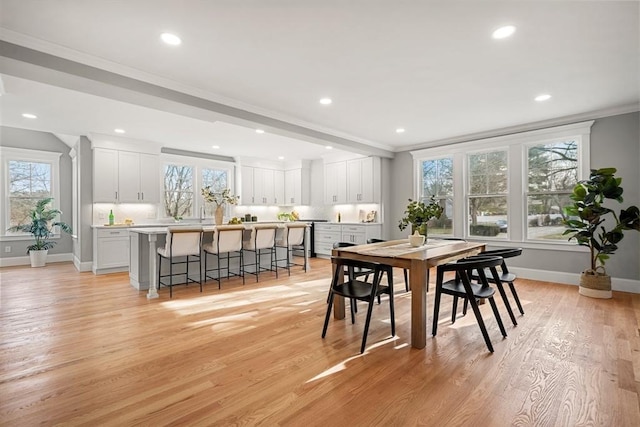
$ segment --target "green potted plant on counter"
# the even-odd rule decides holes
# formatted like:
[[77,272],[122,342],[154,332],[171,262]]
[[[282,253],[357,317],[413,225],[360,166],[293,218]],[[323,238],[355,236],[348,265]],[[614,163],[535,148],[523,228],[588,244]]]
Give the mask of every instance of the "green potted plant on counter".
[[410,199],[405,211],[404,212],[405,216],[399,221],[399,229],[403,230],[409,225],[413,226],[411,230],[412,234],[419,234],[424,236],[426,242],[427,234],[427,225],[428,221],[434,218],[439,219],[444,211],[442,207],[438,204],[433,196],[431,196],[429,205],[423,202]]
[[606,273],[604,266],[607,259],[618,250],[617,244],[623,239],[625,230],[633,230],[640,231],[640,216],[638,207],[632,205],[626,209],[622,209],[618,216],[614,210],[604,206],[605,199],[616,200],[619,204],[623,202],[623,188],[620,186],[622,179],[614,175],[618,171],[614,168],[592,169],[589,179],[580,181],[576,184],[570,197],[574,201],[573,205],[564,207],[564,211],[567,218],[564,223],[567,228],[562,235],[569,235],[569,240],[575,239],[578,245],[588,247],[590,252],[590,268],[584,271],[581,276],[579,291],[582,295],[598,298],[611,298],[611,278]]
[[21,232],[33,234],[34,240],[34,244],[27,246],[27,253],[29,254],[32,267],[41,267],[45,265],[48,250],[55,246],[57,242],[50,240],[54,235],[54,227],[60,227],[60,230],[68,233],[72,232],[71,227],[65,223],[54,220],[62,213],[57,209],[48,209],[49,206],[53,199],[51,198],[46,198],[38,201],[35,207],[29,214],[30,222],[25,224],[20,224],[9,228],[8,231],[13,232]]

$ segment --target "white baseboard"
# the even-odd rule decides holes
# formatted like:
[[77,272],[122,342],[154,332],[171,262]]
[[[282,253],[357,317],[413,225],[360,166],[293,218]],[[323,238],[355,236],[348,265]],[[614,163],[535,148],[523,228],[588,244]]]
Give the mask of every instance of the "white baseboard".
[[82,263],[76,256],[75,256],[74,255],[73,260],[74,265],[78,271],[83,272],[87,272],[92,270],[92,263],[91,261]]
[[[17,266],[26,265],[30,265],[30,258],[27,254],[26,256],[16,257],[0,258],[0,268],[3,267]],[[65,253],[61,254],[47,254],[47,263],[64,262],[73,261],[73,253]]]
[[[580,281],[580,274],[542,270],[514,267],[509,267],[510,270],[517,274],[518,277],[535,280],[566,284],[578,286]],[[626,279],[611,277],[612,290],[634,293],[640,293],[640,280]]]

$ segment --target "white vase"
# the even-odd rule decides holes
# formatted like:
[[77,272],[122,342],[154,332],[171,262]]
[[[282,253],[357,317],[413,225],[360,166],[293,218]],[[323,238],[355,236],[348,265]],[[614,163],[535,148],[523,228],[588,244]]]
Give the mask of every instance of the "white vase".
[[45,266],[48,252],[49,251],[45,249],[43,250],[30,250],[29,252],[31,264],[31,267],[41,267]]

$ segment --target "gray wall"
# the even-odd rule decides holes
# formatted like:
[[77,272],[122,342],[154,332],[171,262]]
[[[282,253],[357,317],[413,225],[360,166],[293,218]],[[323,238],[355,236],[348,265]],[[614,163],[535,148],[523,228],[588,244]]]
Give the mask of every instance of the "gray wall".
[[[616,167],[624,189],[624,204],[613,203],[609,206],[617,211],[632,204],[640,207],[640,112],[597,119],[592,128],[591,139],[590,164],[591,168]],[[394,190],[390,196],[390,203],[386,207],[385,230],[390,232],[387,238],[404,238],[406,234],[398,229],[397,224],[402,215],[408,199],[413,197],[413,160],[409,152],[399,152],[392,161],[391,186]],[[509,263],[517,267],[571,273],[580,273],[589,267],[588,254],[575,251],[554,251],[526,248],[522,256]],[[606,264],[607,272],[615,278],[640,280],[640,233],[629,231],[619,245],[619,249]]]
[[[72,224],[72,199],[71,195],[72,183],[72,170],[71,159],[69,155],[70,148],[59,139],[50,133],[7,127],[2,126],[0,130],[0,139],[2,146],[54,152],[62,153],[60,160],[60,208],[62,214],[60,219],[70,225]],[[26,247],[33,242],[28,240],[3,243],[3,248],[0,252],[0,257],[5,258],[26,256]],[[72,253],[72,239],[70,235],[63,233],[57,244],[49,253],[53,254]],[[5,253],[4,248],[7,244],[13,248],[10,253]]]
[[91,146],[91,142],[83,135],[75,147],[78,153],[79,175],[78,173],[79,185],[79,208],[80,224],[79,237],[80,255],[76,254],[82,263],[91,262],[93,258],[93,236],[91,227],[93,219],[93,158]]

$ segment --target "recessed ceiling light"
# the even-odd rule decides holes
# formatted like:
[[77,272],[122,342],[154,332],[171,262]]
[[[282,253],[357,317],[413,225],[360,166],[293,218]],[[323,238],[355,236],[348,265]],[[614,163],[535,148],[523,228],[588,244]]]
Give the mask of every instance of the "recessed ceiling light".
[[319,102],[323,105],[330,105],[332,103],[332,99],[330,98],[321,98]]
[[280,160],[284,160],[284,156],[278,156],[279,161]]
[[330,146],[327,146],[325,148],[328,150],[330,150],[334,147]]
[[125,132],[125,130],[124,129],[117,128],[113,130],[115,131],[113,132],[120,134],[124,134]]
[[492,37],[495,39],[503,39],[508,37],[514,34],[516,27],[510,25],[508,26],[504,26],[497,29],[492,33]]
[[217,145],[212,145],[212,149],[218,149],[221,147]]
[[161,33],[161,38],[163,42],[169,45],[176,46],[181,44],[181,39],[177,36],[173,34],[169,33]]
[[540,102],[548,100],[552,97],[551,96],[550,94],[543,94],[539,95],[534,98],[536,102],[537,101]]
[[396,131],[396,133],[404,133],[405,131],[405,129],[403,128],[397,128]]
[[256,131],[255,132],[259,134],[263,134],[266,132],[262,129],[256,129]]
[[21,115],[25,118],[32,119],[36,119],[37,117],[36,115],[29,113],[24,113]]

